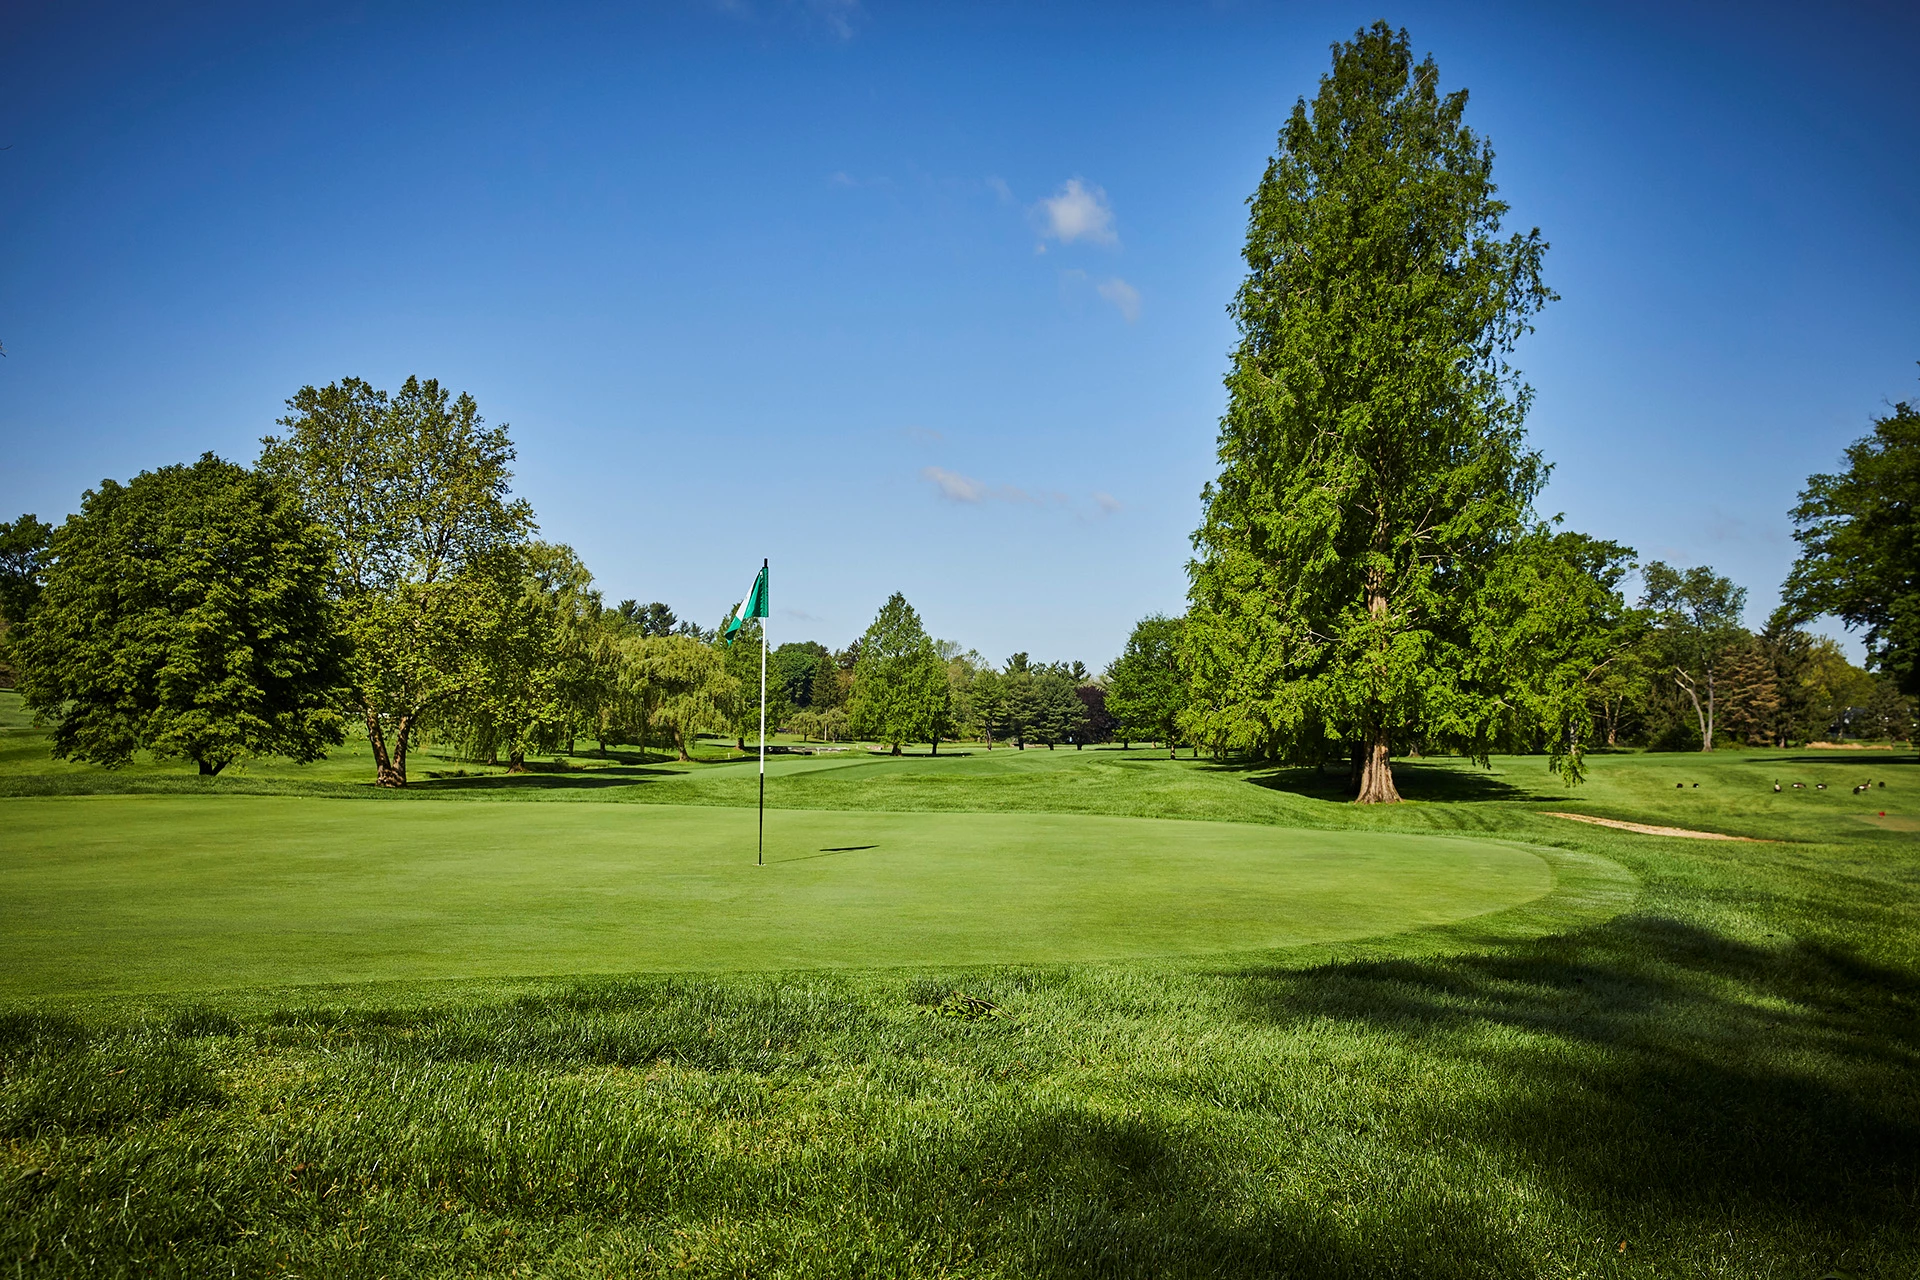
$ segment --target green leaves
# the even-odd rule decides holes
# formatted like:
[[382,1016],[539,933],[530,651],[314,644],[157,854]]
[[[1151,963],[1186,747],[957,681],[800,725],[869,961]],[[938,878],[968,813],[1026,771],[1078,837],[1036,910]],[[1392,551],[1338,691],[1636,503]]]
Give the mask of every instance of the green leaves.
[[1920,696],[1920,514],[1920,408],[1902,401],[1888,414],[1874,420],[1872,433],[1848,446],[1845,472],[1812,476],[1792,513],[1802,551],[1783,591],[1789,607],[1800,620],[1829,613],[1864,631],[1870,660],[1908,696]]
[[1250,206],[1246,279],[1232,307],[1243,337],[1226,380],[1231,400],[1219,432],[1220,477],[1208,487],[1190,575],[1191,626],[1184,652],[1195,690],[1188,723],[1211,743],[1312,760],[1345,741],[1367,741],[1384,767],[1389,740],[1483,742],[1507,709],[1506,680],[1476,627],[1493,568],[1522,535],[1546,469],[1522,438],[1529,393],[1504,358],[1551,294],[1540,278],[1545,245],[1537,231],[1499,238],[1506,206],[1494,197],[1491,148],[1463,124],[1464,91],[1441,97],[1432,60],[1414,65],[1406,37],[1378,23],[1340,47],[1313,103],[1298,103]]
[[208,775],[251,755],[282,754],[301,761],[315,759],[344,736],[334,703],[343,674],[343,653],[327,591],[332,547],[286,487],[208,454],[194,464],[143,473],[125,487],[109,480],[83,497],[82,510],[54,533],[46,588],[10,643],[26,704],[53,722],[53,755],[111,766],[126,763],[137,749],[192,759]]
[[903,742],[936,741],[950,732],[951,694],[946,667],[915,611],[900,593],[892,594],[860,641],[848,710],[853,733],[892,745],[896,754]]

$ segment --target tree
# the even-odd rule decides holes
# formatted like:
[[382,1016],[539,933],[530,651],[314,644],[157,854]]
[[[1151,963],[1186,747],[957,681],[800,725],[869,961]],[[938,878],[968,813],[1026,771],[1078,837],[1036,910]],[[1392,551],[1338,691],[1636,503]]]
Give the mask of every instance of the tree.
[[1033,670],[1033,711],[1027,733],[1052,750],[1061,742],[1073,741],[1085,729],[1085,709],[1076,692],[1078,683],[1073,668],[1065,664],[1046,664]]
[[535,523],[528,503],[508,497],[514,451],[505,425],[486,427],[471,396],[451,397],[436,381],[409,378],[393,396],[353,377],[323,388],[304,387],[289,401],[284,436],[264,438],[261,467],[294,485],[308,508],[334,536],[339,616],[351,646],[347,702],[365,726],[381,786],[405,787],[407,749],[426,718],[445,711],[487,677],[482,659],[496,594],[489,557],[527,538]]
[[343,738],[335,706],[344,658],[326,593],[333,549],[289,488],[207,453],[195,464],[142,473],[125,486],[109,480],[83,495],[81,511],[53,533],[45,586],[10,643],[25,704],[53,723],[52,755],[114,767],[127,763],[137,749],[192,760],[205,777],[249,756],[279,754],[307,763]]
[[701,732],[721,732],[731,721],[738,692],[737,681],[728,673],[723,653],[712,644],[687,634],[639,640],[638,656],[644,680],[650,688],[651,722],[668,730],[681,762],[692,760],[691,749]]
[[1713,751],[1720,683],[1729,656],[1747,637],[1740,623],[1747,591],[1702,565],[1682,572],[1656,560],[1643,569],[1644,593],[1641,606],[1652,613],[1652,623],[1666,671],[1691,705],[1695,715],[1703,752]]
[[4,662],[7,632],[23,620],[41,592],[53,527],[29,512],[0,527],[0,679],[10,686],[13,682],[12,668]]
[[[758,733],[761,721],[761,675],[763,620],[751,618],[742,623],[731,645],[719,644],[718,651],[723,655],[729,677],[735,682],[736,690],[727,703],[731,708],[729,729],[735,734],[737,750],[747,751],[747,738]],[[786,722],[791,710],[783,685],[777,680],[768,654],[768,680],[766,692],[766,724],[771,729]]]
[[1869,665],[1893,679],[1900,693],[1920,698],[1920,408],[1902,401],[1888,414],[1873,420],[1873,432],[1846,449],[1847,468],[1843,473],[1813,475],[1792,514],[1802,549],[1782,593],[1798,621],[1826,614],[1840,617],[1850,629],[1864,629]]
[[1077,685],[1075,692],[1082,705],[1082,728],[1075,740],[1076,749],[1087,743],[1106,743],[1112,740],[1118,723],[1106,708],[1106,688],[1098,683],[1084,682]]
[[898,755],[905,741],[929,740],[936,753],[938,740],[949,732],[950,696],[946,668],[918,616],[901,593],[892,594],[861,639],[848,708],[852,731],[859,736],[890,744],[892,753]]
[[675,633],[678,622],[673,610],[664,603],[656,601],[643,605],[635,600],[630,599],[619,602],[616,611],[622,619],[638,628],[641,634],[651,637],[665,636]]
[[1184,620],[1156,614],[1137,622],[1120,657],[1109,668],[1106,678],[1106,709],[1118,723],[1122,738],[1162,742],[1173,757],[1181,721],[1189,706],[1188,682],[1179,662]]
[[1394,741],[1461,742],[1480,754],[1507,710],[1508,673],[1474,646],[1491,569],[1524,530],[1545,469],[1522,436],[1530,392],[1504,359],[1551,294],[1540,277],[1545,246],[1538,232],[1499,238],[1506,205],[1494,197],[1491,148],[1463,124],[1467,93],[1440,95],[1434,61],[1413,62],[1407,37],[1379,23],[1338,47],[1313,103],[1297,102],[1253,200],[1244,256],[1250,271],[1232,306],[1242,337],[1226,380],[1230,401],[1218,435],[1219,477],[1207,486],[1190,575],[1190,630],[1185,651],[1196,694],[1196,724],[1209,740],[1317,761],[1329,742],[1346,742],[1359,754],[1359,802],[1397,801],[1390,760]]
[[995,736],[1000,732],[1006,720],[1007,710],[1007,699],[1004,679],[999,671],[990,666],[983,666],[974,674],[969,687],[971,718],[974,729],[983,736],[988,750],[992,749]]
[[489,625],[480,633],[474,680],[438,714],[469,755],[496,761],[504,752],[511,772],[524,772],[527,753],[570,747],[580,727],[594,728],[592,713],[598,699],[594,653],[597,620],[603,608],[586,569],[569,546],[536,542],[502,548],[487,559],[485,580],[492,588]]
[[1735,737],[1752,745],[1770,745],[1775,741],[1783,700],[1769,647],[1763,637],[1752,635],[1733,645],[1726,656],[1722,698],[1724,708],[1720,721]]

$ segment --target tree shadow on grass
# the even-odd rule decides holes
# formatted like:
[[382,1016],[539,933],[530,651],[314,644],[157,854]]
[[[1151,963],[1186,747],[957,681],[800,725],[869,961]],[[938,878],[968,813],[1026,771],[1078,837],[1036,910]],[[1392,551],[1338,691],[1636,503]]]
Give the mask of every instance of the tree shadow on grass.
[[1427,1111],[1417,1122],[1501,1153],[1575,1203],[1599,1201],[1649,1223],[1764,1215],[1831,1240],[1897,1237],[1916,1244],[1911,1192],[1920,1176],[1920,1029],[1915,978],[1816,944],[1753,945],[1668,918],[1623,917],[1585,933],[1477,955],[1335,964],[1308,971],[1248,970],[1237,973],[1244,1016],[1268,1024],[1354,1023],[1413,1042],[1465,1072],[1484,1070],[1492,1079],[1472,1091],[1449,1090],[1407,1104]]
[[[1563,801],[1569,797],[1549,794],[1507,782],[1501,776],[1461,764],[1439,764],[1400,759],[1393,764],[1394,783],[1404,799],[1431,802],[1514,801]],[[1216,771],[1247,774],[1245,780],[1257,786],[1319,800],[1348,801],[1353,797],[1347,787],[1345,766],[1321,770],[1310,766],[1276,767],[1271,765],[1226,763],[1206,766]]]
[[666,768],[613,766],[576,772],[529,771],[521,774],[482,774],[467,776],[432,776],[410,779],[407,789],[413,791],[590,790],[636,786],[657,779],[685,778],[684,771]]

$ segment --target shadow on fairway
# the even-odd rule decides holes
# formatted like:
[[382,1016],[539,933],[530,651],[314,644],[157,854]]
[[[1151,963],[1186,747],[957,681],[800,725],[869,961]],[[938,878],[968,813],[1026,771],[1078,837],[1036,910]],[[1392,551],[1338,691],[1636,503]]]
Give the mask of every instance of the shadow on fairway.
[[433,791],[537,790],[566,790],[618,788],[644,784],[651,779],[686,777],[684,772],[664,768],[611,766],[579,772],[537,772],[418,778],[409,780],[408,790]]
[[[1500,777],[1468,766],[1426,764],[1404,759],[1393,763],[1394,783],[1404,799],[1434,802],[1504,801],[1564,801],[1569,797],[1546,795],[1502,781]],[[1270,765],[1225,763],[1203,766],[1216,772],[1248,774],[1245,780],[1260,787],[1321,800],[1344,801],[1351,799],[1344,768],[1321,770],[1310,767],[1274,767]]]
[[871,845],[851,846],[822,849],[815,853],[772,860],[769,865],[779,865],[828,857],[846,853],[871,850],[880,846]]
[[1516,1160],[1570,1199],[1634,1207],[1649,1223],[1711,1217],[1744,1203],[1841,1236],[1913,1221],[1906,1197],[1920,1175],[1920,1109],[1911,1086],[1920,1057],[1915,985],[1909,977],[1814,943],[1783,940],[1780,948],[1746,944],[1670,918],[1626,917],[1587,932],[1483,954],[1437,959],[1338,963],[1307,971],[1248,969],[1237,974],[1244,1014],[1257,1021],[1307,1028],[1320,1020],[1359,1023],[1408,1041],[1484,1080],[1411,1107],[1432,1111],[1403,1121]]

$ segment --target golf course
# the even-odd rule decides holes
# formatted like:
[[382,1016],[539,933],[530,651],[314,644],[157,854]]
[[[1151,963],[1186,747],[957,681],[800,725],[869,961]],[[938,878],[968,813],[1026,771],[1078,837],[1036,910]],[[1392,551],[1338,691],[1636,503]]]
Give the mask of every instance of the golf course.
[[[1354,807],[1332,774],[1112,748],[781,755],[770,762],[764,865],[756,864],[753,764],[715,740],[690,764],[630,752],[554,758],[518,775],[429,750],[404,793],[370,787],[363,750],[305,767],[269,760],[212,780],[143,758],[115,771],[54,761],[15,696],[0,693],[0,1119],[8,1146],[0,1246],[30,1274],[302,1274],[1635,1275],[1907,1275],[1917,1254],[1915,1050],[1920,913],[1915,757],[1885,750],[1595,755],[1586,785],[1563,785],[1536,758],[1406,761],[1401,806]],[[1733,838],[1650,836],[1555,816],[1564,812]]]

